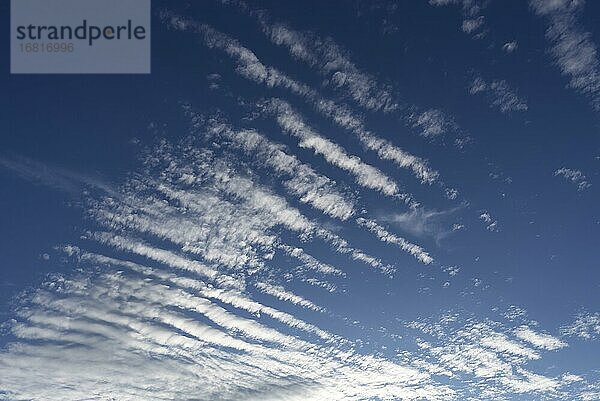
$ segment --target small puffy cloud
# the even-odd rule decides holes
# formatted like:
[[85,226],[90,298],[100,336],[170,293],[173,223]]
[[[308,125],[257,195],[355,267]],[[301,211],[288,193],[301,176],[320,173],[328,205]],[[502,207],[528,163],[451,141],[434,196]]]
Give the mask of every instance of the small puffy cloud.
[[554,172],[554,177],[562,177],[566,180],[576,185],[578,189],[578,191],[582,191],[587,189],[591,187],[591,183],[589,183],[585,175],[581,171],[563,167]]
[[502,47],[502,50],[507,53],[511,53],[518,49],[518,43],[515,41],[511,41],[513,42],[509,42],[505,43]]
[[498,223],[497,220],[493,219],[489,212],[485,211],[480,214],[479,218],[485,223],[486,227],[486,229],[490,231],[495,232],[499,231],[498,227]]
[[456,266],[448,266],[442,268],[442,271],[446,273],[450,276],[455,276],[459,273],[460,269],[460,267]]
[[462,230],[466,227],[464,225],[459,223],[456,223],[452,225],[452,231],[457,231]]

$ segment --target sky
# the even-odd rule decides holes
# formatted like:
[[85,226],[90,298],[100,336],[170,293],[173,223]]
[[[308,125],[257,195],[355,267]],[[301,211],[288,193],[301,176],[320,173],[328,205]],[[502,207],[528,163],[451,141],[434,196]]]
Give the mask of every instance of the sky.
[[[600,3],[580,0],[480,1],[476,0],[364,1],[241,1],[171,2],[155,0],[152,4],[152,73],[147,75],[10,75],[8,57],[0,66],[0,399],[13,400],[558,400],[600,400],[600,218],[599,214],[600,160]],[[8,25],[9,2],[1,3],[0,14]],[[1,35],[2,47],[9,49],[9,37]]]

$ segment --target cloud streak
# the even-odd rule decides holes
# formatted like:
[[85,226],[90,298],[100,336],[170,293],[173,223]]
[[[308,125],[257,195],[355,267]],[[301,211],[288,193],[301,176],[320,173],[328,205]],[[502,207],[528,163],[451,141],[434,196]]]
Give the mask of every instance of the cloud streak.
[[484,95],[489,102],[491,108],[497,109],[503,113],[523,112],[528,110],[528,106],[525,100],[518,96],[505,80],[494,80],[490,82],[486,82],[482,77],[478,76],[471,81],[469,88],[469,93],[473,95]]
[[562,74],[569,78],[568,86],[589,98],[592,106],[596,111],[600,110],[600,65],[597,48],[590,32],[586,32],[580,21],[580,16],[583,10],[585,2],[579,1],[557,0],[553,1],[531,0],[530,5],[535,14],[544,18],[547,23],[546,37],[550,45],[550,52]]
[[329,118],[337,125],[354,133],[364,147],[376,153],[381,159],[392,161],[399,167],[411,169],[413,174],[423,182],[430,184],[439,180],[439,173],[429,167],[426,161],[405,151],[387,140],[379,137],[372,132],[366,129],[361,119],[355,116],[348,107],[324,98],[309,86],[291,78],[272,67],[264,65],[253,52],[241,45],[238,41],[233,39],[209,26],[197,24],[193,21],[165,11],[162,16],[163,21],[169,26],[176,30],[199,32],[202,36],[207,47],[220,49],[230,56],[236,63],[236,71],[241,75],[252,81],[271,87],[279,87],[287,90],[303,98],[316,110],[321,114]]

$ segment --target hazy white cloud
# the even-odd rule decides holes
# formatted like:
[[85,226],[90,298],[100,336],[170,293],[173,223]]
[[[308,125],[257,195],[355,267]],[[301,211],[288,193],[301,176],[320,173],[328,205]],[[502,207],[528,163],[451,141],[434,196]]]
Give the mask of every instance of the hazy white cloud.
[[515,41],[505,43],[502,47],[502,50],[508,54],[512,53],[517,50],[518,46],[518,43]]
[[112,186],[98,178],[87,175],[74,172],[60,167],[52,166],[21,156],[11,156],[13,157],[0,156],[0,166],[15,173],[21,178],[39,185],[44,185],[62,191],[69,193],[70,195],[79,197],[83,195],[86,190],[91,189],[99,190],[104,193],[116,196]]
[[441,240],[453,232],[453,225],[450,221],[454,213],[463,207],[462,206],[445,210],[429,210],[422,207],[412,209],[406,212],[402,213],[389,214],[381,217],[385,220],[395,225],[403,231],[419,238],[432,238],[437,241]]
[[466,33],[470,34],[476,31],[482,27],[484,23],[485,19],[483,16],[478,16],[475,18],[471,18],[463,20],[462,25],[462,30]]
[[420,135],[426,138],[433,138],[441,136],[449,131],[456,130],[457,128],[456,124],[440,110],[435,109],[431,109],[417,114],[409,114],[408,119],[412,122],[412,126],[419,129]]
[[528,107],[526,101],[518,96],[513,89],[509,87],[508,83],[504,80],[494,80],[490,82],[486,82],[483,78],[478,76],[471,81],[469,89],[469,93],[473,95],[482,94],[487,98],[490,103],[490,107],[498,109],[503,113],[520,112],[527,111]]
[[546,36],[550,44],[550,51],[556,64],[564,75],[569,78],[568,86],[583,94],[588,96],[594,109],[600,110],[600,64],[597,47],[593,41],[591,32],[587,32],[580,21],[580,17],[586,1],[556,0],[551,1],[537,0],[530,0],[531,7],[537,15],[545,18],[547,22]]
[[554,176],[557,177],[559,176],[564,178],[565,180],[569,181],[577,186],[578,191],[583,191],[591,187],[591,183],[587,179],[585,175],[581,171],[563,167],[558,169],[554,172]]

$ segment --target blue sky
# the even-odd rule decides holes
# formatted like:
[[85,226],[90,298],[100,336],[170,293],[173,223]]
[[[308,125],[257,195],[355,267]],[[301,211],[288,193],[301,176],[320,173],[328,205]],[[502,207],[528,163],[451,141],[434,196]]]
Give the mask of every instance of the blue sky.
[[[0,161],[0,322],[0,398],[9,400],[152,399],[244,400],[600,400],[600,322],[598,253],[600,222],[598,213],[600,70],[598,19],[600,3],[552,0],[513,1],[435,0],[407,2],[153,2],[151,75],[9,75],[8,59],[2,66]],[[8,4],[1,4],[2,15],[8,24]]]

